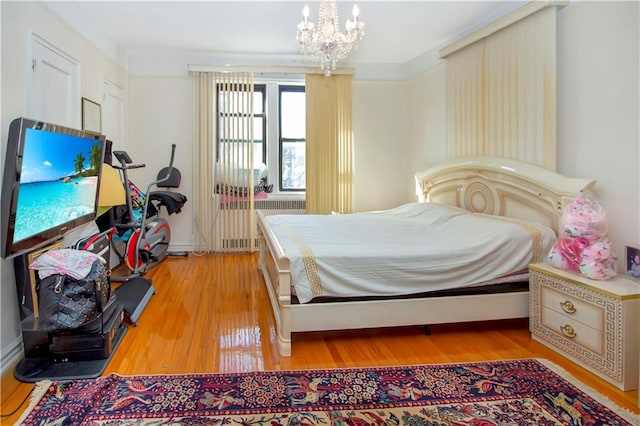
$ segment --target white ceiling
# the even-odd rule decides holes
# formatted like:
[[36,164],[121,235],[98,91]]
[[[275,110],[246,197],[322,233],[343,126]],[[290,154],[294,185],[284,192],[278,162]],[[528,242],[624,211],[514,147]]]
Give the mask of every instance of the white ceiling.
[[[301,19],[303,5],[309,3],[312,22],[317,19],[319,1],[237,1],[45,1],[44,3],[94,42],[108,41],[131,57],[156,55],[189,54],[232,55],[249,58],[253,56],[270,57],[276,62],[278,57],[286,58],[299,55],[295,40],[296,26]],[[360,18],[366,25],[364,38],[359,48],[350,59],[350,64],[405,64],[513,10],[523,4],[522,0],[506,1],[389,1],[359,0]],[[353,1],[341,0],[337,4],[342,25],[351,12]]]

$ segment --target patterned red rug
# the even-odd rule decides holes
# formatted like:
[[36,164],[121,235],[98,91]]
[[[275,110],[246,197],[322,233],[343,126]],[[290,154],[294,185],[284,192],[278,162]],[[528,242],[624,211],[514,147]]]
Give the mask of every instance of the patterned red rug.
[[95,379],[64,382],[44,382],[37,385],[38,392],[20,423],[24,425],[142,425],[265,425],[483,425],[638,425],[640,419],[635,415],[596,395],[588,395],[584,387],[569,378],[550,362],[537,359],[401,367],[259,372],[234,374],[206,374],[151,376],[127,376],[111,375]]

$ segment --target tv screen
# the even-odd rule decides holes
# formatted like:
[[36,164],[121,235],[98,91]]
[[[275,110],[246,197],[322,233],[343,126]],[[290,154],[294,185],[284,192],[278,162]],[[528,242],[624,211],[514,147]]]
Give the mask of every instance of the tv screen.
[[0,251],[3,258],[10,258],[30,251],[59,239],[67,231],[95,219],[97,208],[99,185],[106,137],[94,133],[19,117],[11,123],[8,135],[1,203],[3,244]]

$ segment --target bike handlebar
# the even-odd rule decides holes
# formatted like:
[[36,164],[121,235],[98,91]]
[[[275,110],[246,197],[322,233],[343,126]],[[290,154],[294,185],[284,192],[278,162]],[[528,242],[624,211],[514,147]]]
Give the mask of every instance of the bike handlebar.
[[120,166],[112,166],[115,168],[123,170],[127,170],[132,169],[141,168],[145,167],[145,164],[131,164],[132,160],[126,151],[117,150],[112,153],[120,163]]
[[127,170],[133,169],[142,168],[146,167],[146,164],[142,163],[143,164],[132,164],[117,166],[119,165],[113,165],[112,167],[116,169]]
[[169,167],[172,168],[174,160],[174,156],[176,147],[176,144],[175,143],[171,145],[171,154]]

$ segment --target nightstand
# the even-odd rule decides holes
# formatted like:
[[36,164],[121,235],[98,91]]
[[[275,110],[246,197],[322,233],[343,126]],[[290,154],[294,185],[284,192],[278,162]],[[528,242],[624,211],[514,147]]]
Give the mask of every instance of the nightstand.
[[640,301],[640,284],[621,275],[605,281],[591,280],[578,273],[558,269],[546,264],[534,264],[529,266],[530,274],[530,329],[533,339],[553,349],[624,391],[637,389],[639,376],[639,342],[638,330],[640,323],[639,311]]

